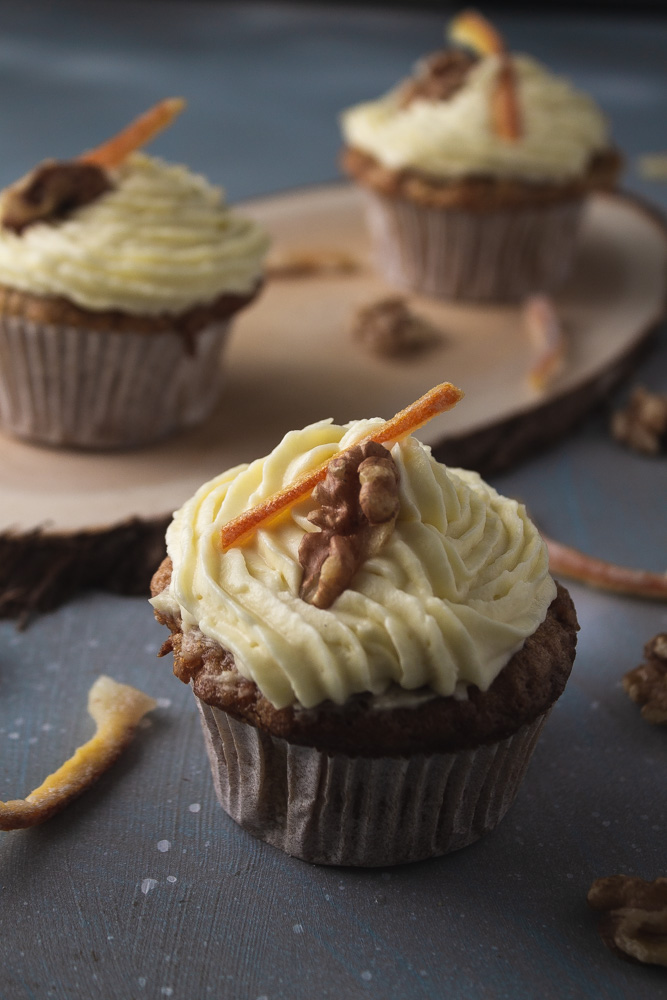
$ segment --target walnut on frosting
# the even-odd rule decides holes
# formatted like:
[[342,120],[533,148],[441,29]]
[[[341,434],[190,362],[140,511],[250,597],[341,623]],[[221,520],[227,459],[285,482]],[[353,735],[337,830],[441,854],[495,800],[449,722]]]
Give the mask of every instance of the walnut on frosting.
[[430,101],[446,101],[461,89],[471,68],[477,61],[477,57],[469,51],[453,48],[435,52],[419,61],[416,68],[415,75],[404,82],[399,93],[399,106],[406,107],[419,98]]
[[606,944],[621,957],[638,962],[667,966],[667,878],[660,877],[651,882],[639,878],[622,875],[598,878],[592,885],[587,896],[590,906],[603,914],[600,926],[600,932]]
[[63,161],[47,160],[5,191],[0,212],[0,225],[19,234],[29,226],[38,222],[62,218],[75,209],[93,201],[113,187],[105,170],[96,164],[77,161]]
[[645,663],[626,673],[622,680],[624,688],[632,700],[642,706],[641,713],[643,718],[651,723],[667,725],[667,633],[658,633],[644,647]]
[[360,566],[380,549],[392,532],[399,509],[398,486],[399,476],[397,467],[389,451],[375,441],[368,441],[344,451],[329,463],[326,478],[312,491],[317,507],[308,514],[309,521],[321,529],[304,535],[299,547],[298,559],[304,571],[300,591],[301,599],[319,608],[327,609],[349,585]]

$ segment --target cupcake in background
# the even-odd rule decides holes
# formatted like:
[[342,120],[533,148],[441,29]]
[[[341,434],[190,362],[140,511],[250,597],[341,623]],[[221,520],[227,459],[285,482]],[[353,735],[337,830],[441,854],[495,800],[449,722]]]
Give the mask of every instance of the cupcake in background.
[[611,143],[607,121],[595,102],[528,56],[510,54],[495,29],[476,12],[465,12],[452,22],[449,32],[450,47],[420,61],[413,76],[379,99],[354,106],[342,114],[343,170],[363,188],[378,269],[390,284],[438,297],[474,301],[516,301],[531,293],[553,291],[564,281],[572,265],[582,208],[589,193],[615,187],[622,161]]
[[458,400],[459,391],[445,383],[391,420],[359,420],[339,427],[327,419],[287,434],[269,455],[225,472],[203,486],[175,515],[167,534],[168,556],[152,580],[155,617],[172,632],[160,653],[174,651],[174,673],[192,686],[199,708],[216,790],[223,808],[247,831],[292,855],[314,863],[367,866],[396,864],[440,855],[467,845],[495,827],[514,800],[545,719],[566,684],[574,658],[577,624],[569,594],[550,579],[546,547],[521,505],[498,494],[474,473],[445,468],[410,432]]
[[228,210],[223,192],[183,166],[170,164],[136,151],[174,118],[185,102],[175,98],[161,102],[109,142],[69,162],[47,161],[3,193],[0,205],[0,429],[35,443],[72,447],[113,448],[143,446],[205,419],[220,398],[222,378],[220,355],[233,315],[253,300],[260,288],[268,239],[257,224]]

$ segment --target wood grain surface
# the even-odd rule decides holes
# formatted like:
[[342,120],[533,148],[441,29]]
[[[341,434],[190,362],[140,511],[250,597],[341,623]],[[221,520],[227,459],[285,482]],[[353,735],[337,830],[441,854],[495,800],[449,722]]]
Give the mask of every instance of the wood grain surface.
[[[645,723],[620,686],[623,673],[640,662],[643,642],[667,626],[664,606],[571,587],[582,626],[573,677],[545,729],[518,799],[496,831],[468,849],[436,861],[377,871],[317,868],[291,859],[240,831],[217,806],[191,692],[171,675],[169,659],[155,659],[163,636],[145,599],[90,592],[18,630],[11,621],[0,624],[0,796],[24,796],[92,733],[85,705],[88,687],[101,672],[142,688],[161,702],[129,749],[97,786],[44,827],[0,835],[0,1000],[320,1000],[591,1000],[665,1000],[665,971],[621,962],[605,948],[584,898],[594,877],[624,872],[650,878],[666,874],[665,731]],[[182,92],[190,106],[178,125],[155,142],[155,153],[190,165],[227,187],[234,201],[336,179],[337,112],[351,102],[386,90],[418,57],[442,43],[442,14],[280,4],[218,4],[164,0],[63,0],[58,4],[7,0],[0,43],[3,90],[1,185],[10,182],[46,156],[70,156],[100,141],[157,98]],[[664,524],[667,462],[626,451],[610,439],[605,415],[598,412],[554,448],[491,480],[502,491],[522,498],[546,533],[598,556],[660,572],[667,564]],[[618,144],[627,152],[631,189],[667,207],[667,189],[641,180],[632,168],[636,155],[660,148],[667,101],[667,25],[627,16],[598,21],[560,13],[543,20],[536,12],[499,18],[499,26],[515,48],[532,53],[594,94],[611,117]],[[667,392],[667,335],[660,330],[636,376],[655,391]]]
[[359,264],[357,273],[336,275],[326,273],[269,280],[258,302],[239,316],[224,364],[227,383],[220,406],[204,424],[146,449],[110,452],[45,448],[0,434],[0,617],[25,617],[57,606],[74,594],[91,586],[131,595],[145,588],[164,551],[161,539],[167,519],[200,485],[225,469],[269,452],[287,431],[329,416],[341,423],[366,415],[390,416],[443,378],[465,389],[464,401],[417,431],[444,463],[472,468],[486,476],[498,473],[561,439],[631,371],[664,312],[667,293],[667,225],[629,194],[597,195],[588,206],[572,276],[554,300],[567,342],[564,371],[537,393],[527,377],[535,358],[519,307],[477,307],[410,296],[410,308],[434,330],[433,343],[414,356],[394,358],[373,354],[352,339],[350,329],[359,308],[393,293],[373,272],[359,193],[348,184],[308,188],[246,203],[242,207],[271,233],[275,255],[334,248]]
[[[663,316],[667,294],[667,225],[624,194],[597,195],[588,206],[572,276],[554,301],[567,338],[565,369],[540,392],[531,387],[528,376],[535,357],[519,307],[483,307],[410,296],[410,307],[439,334],[424,350],[406,358],[376,355],[351,338],[350,326],[360,308],[394,293],[373,273],[360,195],[349,184],[310,188],[248,203],[240,208],[269,230],[276,253],[334,247],[360,263],[355,274],[326,274],[269,280],[256,303],[239,314],[223,364],[228,382],[220,406],[205,423],[151,447],[126,451],[92,451],[45,448],[0,435],[0,497],[5,527],[20,535],[44,525],[46,534],[107,529],[130,518],[161,519],[185,501],[201,483],[240,463],[268,453],[289,430],[328,417],[339,423],[368,416],[390,417],[439,382],[450,381],[464,389],[464,399],[454,408],[435,417],[417,432],[420,439],[446,453],[451,441],[465,458],[467,442],[486,437],[491,446],[482,467],[469,459],[463,463],[485,474],[507,468],[534,446],[546,447],[608,394]],[[521,428],[521,435],[504,433],[511,424]]]

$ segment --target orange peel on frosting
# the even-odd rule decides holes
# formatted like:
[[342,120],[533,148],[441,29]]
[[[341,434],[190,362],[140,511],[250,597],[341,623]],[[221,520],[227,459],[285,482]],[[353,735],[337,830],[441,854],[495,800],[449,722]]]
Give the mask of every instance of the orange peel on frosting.
[[449,41],[468,48],[480,55],[497,55],[505,53],[506,49],[504,41],[501,35],[489,21],[478,12],[472,9],[461,11],[449,24],[447,33]]
[[96,732],[90,740],[77,749],[73,756],[24,799],[0,802],[0,831],[7,831],[31,827],[48,820],[91,786],[110,766],[130,742],[139,723],[145,714],[156,707],[156,701],[133,687],[118,683],[103,674],[95,682],[89,691],[88,710],[96,724]]
[[[220,547],[224,551],[236,544],[242,544],[250,538],[258,528],[263,527],[287,513],[290,508],[310,494],[316,485],[326,477],[330,460],[303,475],[284,488],[225,524],[220,530]],[[382,444],[399,441],[441,413],[453,408],[463,397],[463,392],[449,382],[438,385],[354,444],[359,445],[372,441]]]
[[169,126],[175,118],[186,107],[184,98],[168,98],[159,102],[131,122],[120,132],[100,145],[78,156],[79,161],[92,164],[108,169],[119,166],[130,154],[148,143],[160,132]]
[[523,132],[518,97],[515,70],[503,38],[491,23],[475,10],[465,10],[451,21],[447,33],[449,41],[466,47],[481,56],[497,55],[501,58],[495,87],[491,97],[491,117],[494,130],[499,137],[510,142],[518,140]]
[[508,55],[503,55],[491,101],[492,119],[496,133],[502,139],[509,142],[514,142],[521,138],[522,130],[521,118],[518,99],[515,69]]

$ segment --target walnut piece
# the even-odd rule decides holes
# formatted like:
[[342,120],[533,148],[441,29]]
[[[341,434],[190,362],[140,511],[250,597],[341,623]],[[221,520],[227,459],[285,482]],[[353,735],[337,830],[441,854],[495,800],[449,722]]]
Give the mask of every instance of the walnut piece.
[[652,393],[642,386],[637,386],[633,391],[625,409],[617,411],[612,417],[611,432],[615,439],[640,452],[656,456],[667,447],[667,395]]
[[416,353],[433,346],[441,339],[441,335],[430,323],[413,313],[409,308],[405,299],[400,296],[391,296],[376,301],[360,308],[353,320],[351,332],[353,338],[361,343],[373,353],[382,356],[403,356]]
[[349,585],[360,566],[380,549],[392,532],[399,509],[398,489],[399,473],[389,451],[380,444],[370,441],[346,450],[330,462],[326,478],[313,490],[313,498],[318,505],[307,517],[321,531],[306,533],[300,543],[298,557],[304,571],[300,591],[301,599],[319,608],[327,609]]
[[415,75],[404,82],[399,92],[399,106],[405,108],[418,99],[433,101],[446,101],[461,89],[470,70],[477,60],[476,56],[467,51],[452,48],[438,51],[420,60],[417,65]]
[[651,882],[639,878],[618,875],[598,879],[592,884],[587,897],[590,906],[603,914],[600,926],[600,931],[604,941],[619,956],[637,962],[667,966],[667,878],[660,877]]
[[96,164],[71,161],[64,162],[49,160],[41,164],[30,173],[4,192],[1,209],[0,222],[2,226],[19,234],[34,223],[64,217],[70,212],[93,201],[113,187],[106,172]]
[[645,663],[626,673],[623,679],[623,686],[631,699],[642,706],[641,714],[649,723],[667,725],[667,633],[659,633],[644,646]]

